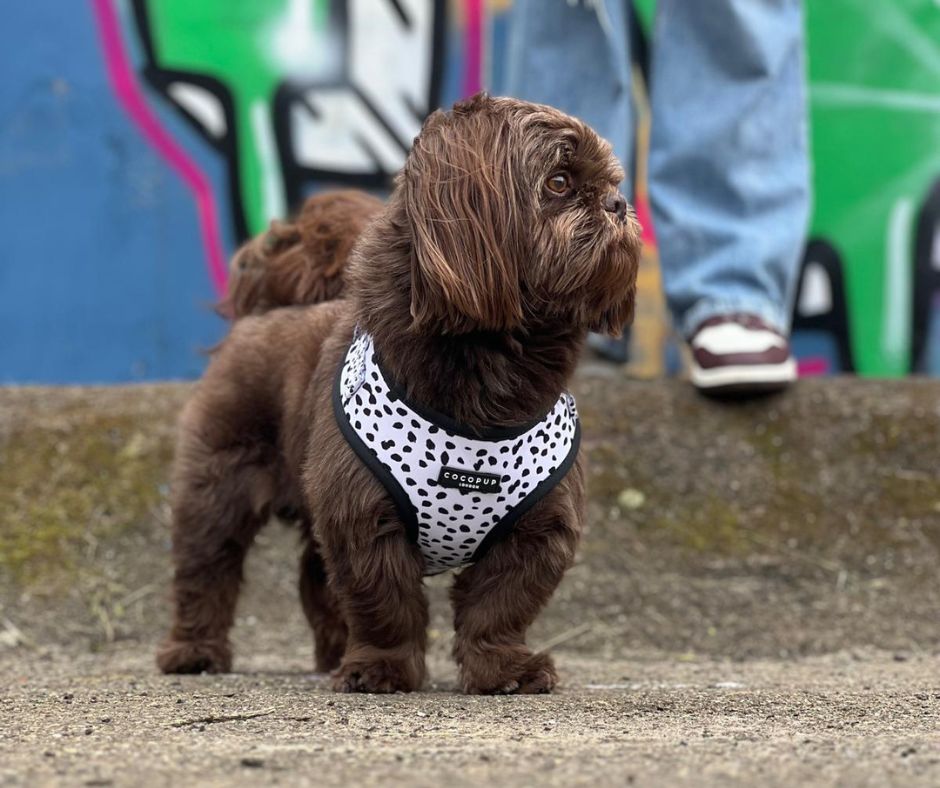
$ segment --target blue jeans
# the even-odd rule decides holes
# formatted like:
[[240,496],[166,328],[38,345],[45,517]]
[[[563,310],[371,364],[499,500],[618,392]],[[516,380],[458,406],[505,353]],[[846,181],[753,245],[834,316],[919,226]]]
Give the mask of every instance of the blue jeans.
[[[659,0],[651,43],[650,94],[652,121],[648,173],[648,185],[667,301],[679,331],[688,336],[708,317],[731,312],[751,312],[784,332],[788,325],[810,205],[803,27],[801,0]],[[511,30],[508,93],[522,98],[553,105],[586,121],[611,143],[629,173],[634,150],[627,0],[515,0]]]

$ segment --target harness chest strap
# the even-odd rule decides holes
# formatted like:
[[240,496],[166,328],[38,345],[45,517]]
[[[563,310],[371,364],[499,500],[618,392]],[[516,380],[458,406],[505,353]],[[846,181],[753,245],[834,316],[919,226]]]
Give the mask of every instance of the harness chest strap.
[[565,391],[540,421],[516,428],[493,428],[481,431],[468,430],[447,417],[408,403],[402,391],[384,374],[370,336],[357,330],[335,380],[333,406],[340,430],[354,451],[389,492],[412,540],[421,548],[429,575],[477,561],[495,541],[510,530],[514,522],[562,480],[576,459],[580,438],[580,425],[573,396]]

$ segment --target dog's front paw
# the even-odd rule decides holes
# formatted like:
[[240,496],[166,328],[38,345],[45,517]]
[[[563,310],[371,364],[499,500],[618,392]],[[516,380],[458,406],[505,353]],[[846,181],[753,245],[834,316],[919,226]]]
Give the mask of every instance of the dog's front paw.
[[375,693],[411,692],[420,688],[424,678],[423,661],[419,666],[415,660],[405,659],[401,660],[383,659],[368,661],[357,659],[346,659],[333,676],[333,691],[348,693],[356,692]]
[[521,694],[539,694],[550,693],[557,684],[557,673],[552,659],[548,654],[539,653],[531,656],[527,661],[525,669],[519,680],[519,687],[517,691]]
[[557,682],[557,674],[551,657],[544,653],[533,654],[525,649],[514,649],[508,652],[502,649],[476,652],[472,657],[465,658],[460,668],[461,683],[465,694],[539,694],[551,692]]
[[210,673],[228,673],[231,669],[232,658],[230,648],[227,643],[215,641],[179,641],[168,639],[159,647],[156,658],[158,666],[163,673],[187,674]]

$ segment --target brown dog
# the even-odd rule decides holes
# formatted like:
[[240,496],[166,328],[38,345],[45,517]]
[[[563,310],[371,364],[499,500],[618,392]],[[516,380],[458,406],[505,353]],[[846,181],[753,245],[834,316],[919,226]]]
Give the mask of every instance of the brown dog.
[[[638,225],[617,188],[624,175],[608,145],[583,123],[546,106],[481,95],[427,118],[386,208],[364,231],[349,261],[347,298],[309,307],[281,309],[236,321],[183,414],[173,481],[175,622],[157,657],[164,672],[228,671],[232,662],[228,640],[246,551],[259,528],[279,509],[300,512],[309,540],[301,561],[301,597],[314,634],[317,670],[333,670],[336,690],[386,692],[419,689],[425,677],[427,606],[421,583],[429,561],[413,537],[406,508],[353,449],[339,423],[337,370],[344,369],[357,326],[370,340],[405,412],[446,414],[468,434],[507,431],[551,413],[571,376],[588,329],[619,333],[632,314],[639,249]],[[584,482],[580,459],[474,562],[456,576],[452,590],[455,619],[455,652],[462,688],[469,693],[546,692],[557,682],[551,657],[527,649],[525,632],[570,566],[582,527]]]
[[317,194],[308,198],[294,220],[286,222],[273,221],[269,230],[244,244],[233,257],[226,296],[216,310],[225,318],[236,319],[251,314],[261,314],[277,307],[316,304],[339,297],[344,287],[344,271],[353,245],[367,224],[382,210],[384,203],[376,197],[358,190],[343,190]]

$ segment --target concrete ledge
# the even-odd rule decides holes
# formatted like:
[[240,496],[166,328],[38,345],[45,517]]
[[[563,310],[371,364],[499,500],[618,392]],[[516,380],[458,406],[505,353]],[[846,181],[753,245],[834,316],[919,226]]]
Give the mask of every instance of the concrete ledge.
[[[632,382],[606,368],[590,368],[576,383],[591,466],[590,524],[579,561],[533,634],[534,643],[562,639],[568,649],[612,658],[639,648],[742,657],[817,653],[867,645],[907,651],[940,644],[940,462],[940,383],[922,380],[882,382],[841,379],[805,381],[785,396],[743,405],[723,405],[703,400],[678,382]],[[186,383],[112,388],[0,388],[0,645],[82,641],[96,647],[122,637],[151,641],[165,624],[169,545],[166,476],[177,414],[190,388]],[[249,586],[235,638],[245,648],[273,636],[308,642],[295,596],[296,536],[278,524],[263,533],[249,567]],[[448,639],[448,612],[442,601],[444,578],[431,581],[435,615],[432,641],[444,650]]]

